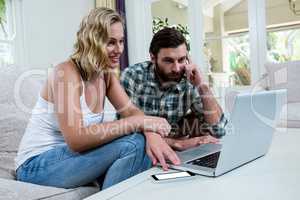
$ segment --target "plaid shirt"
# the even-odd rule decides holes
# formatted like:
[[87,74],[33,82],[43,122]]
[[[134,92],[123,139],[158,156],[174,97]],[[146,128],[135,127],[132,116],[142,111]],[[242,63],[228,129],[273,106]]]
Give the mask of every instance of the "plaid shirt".
[[[154,71],[154,66],[151,62],[147,62],[139,63],[125,69],[121,76],[121,83],[134,104],[140,108],[147,115],[163,117],[168,121],[174,130],[180,120],[188,113],[192,111],[205,124],[203,112],[203,107],[201,98],[196,87],[189,83],[189,82],[186,78],[182,78],[180,82],[167,88],[162,88],[159,81],[156,78]],[[206,128],[212,133],[218,137],[224,136],[225,132],[224,128],[227,122],[223,114],[220,121],[220,123],[213,125],[206,124]],[[170,136],[175,137],[181,136],[175,131],[171,131]]]

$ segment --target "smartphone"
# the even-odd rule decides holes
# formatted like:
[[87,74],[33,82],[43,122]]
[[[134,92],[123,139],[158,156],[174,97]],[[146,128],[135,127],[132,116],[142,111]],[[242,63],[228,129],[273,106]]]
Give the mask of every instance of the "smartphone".
[[196,175],[195,174],[191,172],[187,171],[178,171],[180,172],[176,172],[164,173],[151,175],[152,178],[156,181],[161,181],[172,180],[180,178],[192,177]]

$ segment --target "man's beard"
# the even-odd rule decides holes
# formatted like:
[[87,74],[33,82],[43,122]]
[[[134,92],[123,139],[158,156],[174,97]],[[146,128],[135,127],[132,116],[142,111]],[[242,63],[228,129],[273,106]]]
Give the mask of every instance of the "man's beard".
[[183,72],[179,73],[171,73],[167,74],[162,71],[159,66],[157,62],[155,62],[155,73],[164,84],[168,84],[175,83],[175,84],[179,82],[180,82],[184,75],[184,73]]

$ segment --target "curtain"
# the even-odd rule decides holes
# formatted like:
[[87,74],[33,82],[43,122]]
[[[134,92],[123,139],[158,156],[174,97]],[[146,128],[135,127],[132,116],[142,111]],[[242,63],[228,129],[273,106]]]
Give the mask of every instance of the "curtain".
[[116,1],[114,0],[96,0],[96,7],[105,7],[110,8],[115,10],[116,8]]
[[128,67],[129,62],[128,59],[128,46],[127,37],[126,20],[126,15],[125,4],[125,0],[115,0],[116,2],[116,9],[121,15],[124,19],[125,20],[124,35],[124,51],[121,57],[120,64],[120,66],[121,70],[126,69],[124,68]]

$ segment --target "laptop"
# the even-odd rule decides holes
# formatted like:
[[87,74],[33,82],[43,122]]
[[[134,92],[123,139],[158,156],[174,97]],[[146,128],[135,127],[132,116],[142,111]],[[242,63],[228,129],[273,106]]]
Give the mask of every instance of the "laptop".
[[205,144],[185,151],[177,152],[182,164],[178,166],[170,165],[173,169],[189,171],[193,173],[207,176],[216,177],[224,174],[234,169],[252,161],[265,155],[271,145],[272,137],[276,127],[276,123],[279,117],[282,107],[286,100],[286,90],[274,90],[270,91],[264,91],[252,93],[246,93],[237,95],[234,102],[233,111],[230,113],[228,125],[225,127],[226,135],[221,139],[220,144]]

